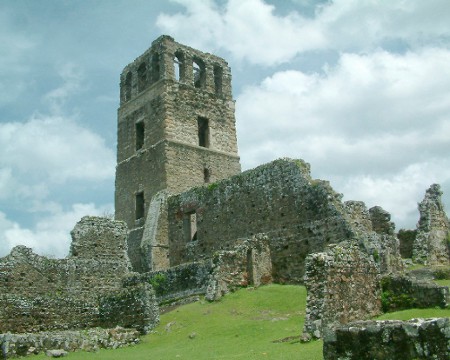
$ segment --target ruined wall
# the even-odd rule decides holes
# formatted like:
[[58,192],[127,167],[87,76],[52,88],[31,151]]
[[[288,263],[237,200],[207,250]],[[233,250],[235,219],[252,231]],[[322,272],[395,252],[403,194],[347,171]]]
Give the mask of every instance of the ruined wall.
[[120,291],[122,287],[121,278],[129,273],[131,265],[128,259],[126,242],[127,230],[125,223],[97,217],[84,217],[74,228],[71,233],[73,239],[69,257],[65,259],[50,259],[34,254],[31,249],[21,246],[15,247],[8,256],[0,259],[0,332],[35,332],[47,330],[76,329],[103,325],[104,319],[98,318],[99,298]]
[[87,351],[97,351],[102,348],[109,348],[114,349],[139,343],[139,332],[132,329],[117,328],[111,329],[104,329],[96,328],[79,331],[65,331],[17,334],[0,334],[0,348],[5,358],[14,358],[38,354],[47,350],[60,349],[69,352],[80,350]]
[[327,244],[349,239],[353,236],[352,229],[346,217],[341,200],[341,195],[334,192],[327,182],[310,178],[309,164],[299,160],[281,159],[233,177],[201,187],[168,198],[169,246],[171,266],[211,258],[216,251],[233,249],[236,239],[249,238],[256,233],[264,233],[269,239],[272,260],[274,281],[301,283],[304,271],[304,260],[307,254],[323,250]]
[[324,338],[324,347],[323,354],[325,360],[396,360],[400,359],[405,360],[446,359],[450,358],[450,318],[439,318],[437,319],[416,319],[408,321],[399,321],[395,320],[385,321],[360,321],[340,326],[328,333]]
[[442,192],[439,184],[433,184],[426,192],[424,199],[419,205],[420,218],[417,227],[417,235],[414,242],[413,249],[413,260],[416,262],[431,265],[444,265],[449,264],[450,254],[449,256],[450,246],[450,228],[449,221],[443,207],[441,199]]
[[211,261],[200,262],[185,264],[174,267],[168,269],[140,274],[134,274],[126,279],[126,284],[130,285],[143,284],[150,284],[153,288],[155,292],[155,297],[158,304],[163,305],[169,304],[183,298],[187,298],[198,295],[202,295],[206,293],[206,288],[212,272]]
[[258,234],[249,239],[239,239],[234,250],[217,252],[212,259],[212,273],[209,282],[205,298],[211,301],[218,300],[227,293],[243,287],[252,286],[256,287],[267,284],[272,282],[272,268],[269,243],[268,238],[264,235]]
[[449,288],[445,286],[440,286],[433,282],[433,281],[421,280],[401,274],[397,274],[382,278],[383,302],[384,311],[396,311],[408,308],[426,308],[440,306],[438,307],[444,308],[448,306],[449,296]]
[[395,234],[395,227],[394,223],[390,221],[390,214],[379,206],[372,207],[368,211],[363,201],[347,201],[345,204],[345,210],[354,230],[355,238],[362,248],[372,257],[381,273],[391,273],[403,270],[403,263],[401,258],[399,241]]
[[366,319],[378,315],[381,311],[381,290],[377,268],[374,262],[354,244],[344,242],[336,245],[331,245],[327,252],[310,254],[307,258],[306,263],[305,285],[307,290],[307,304],[304,331],[317,337],[321,337],[328,327],[339,323],[343,324],[360,319]]

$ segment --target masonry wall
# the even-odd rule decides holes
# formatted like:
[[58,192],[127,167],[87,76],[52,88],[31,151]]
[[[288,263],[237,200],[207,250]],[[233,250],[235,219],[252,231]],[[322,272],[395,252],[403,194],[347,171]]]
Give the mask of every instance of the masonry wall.
[[413,261],[430,265],[445,265],[449,264],[450,258],[450,225],[441,200],[442,192],[439,184],[433,184],[426,192],[423,200],[419,205],[420,218],[417,227],[417,234],[413,246]]
[[118,292],[122,289],[122,277],[128,275],[131,268],[127,253],[127,229],[124,223],[97,217],[84,217],[75,227],[72,233],[72,244],[69,257],[65,259],[50,259],[33,253],[31,249],[21,246],[15,247],[8,256],[0,259],[0,332],[35,332],[47,330],[77,329],[104,325],[105,318],[99,319],[99,298]]
[[336,245],[331,245],[327,252],[310,254],[307,258],[306,263],[305,285],[307,289],[307,302],[304,332],[311,334],[319,339],[328,327],[338,324],[343,324],[360,319],[368,319],[381,313],[381,289],[377,267],[367,254],[361,251],[357,245],[348,242],[344,242]]
[[328,333],[324,340],[324,347],[323,354],[325,360],[403,360],[448,359],[450,355],[450,318],[440,318],[436,319],[416,319],[408,321],[360,321],[340,326]]
[[[309,171],[309,165],[300,160],[281,159],[225,180],[190,190],[178,195],[170,197],[168,201],[169,244],[171,266],[211,258],[215,251],[231,249],[238,238],[248,238],[257,233],[265,233],[269,240],[275,281],[301,283],[304,272],[304,259],[308,253],[322,250],[327,244],[345,240],[352,236],[352,229],[346,219],[341,201],[341,195],[334,192],[327,182],[311,179]],[[193,240],[186,230],[186,221],[194,212],[196,220],[196,236]]]

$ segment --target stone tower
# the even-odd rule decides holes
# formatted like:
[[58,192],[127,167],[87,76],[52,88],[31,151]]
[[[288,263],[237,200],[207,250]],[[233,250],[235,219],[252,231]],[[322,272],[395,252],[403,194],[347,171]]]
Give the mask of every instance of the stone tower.
[[115,193],[115,218],[126,222],[131,232],[130,237],[138,241],[142,236],[149,206],[154,195],[161,190],[166,190],[170,193],[179,193],[192,187],[232,176],[240,172],[234,113],[234,101],[232,97],[230,68],[225,60],[216,56],[198,51],[178,43],[168,36],[161,36],[153,42],[151,47],[133,62],[125,67],[120,77],[120,106],[118,110],[118,136]]

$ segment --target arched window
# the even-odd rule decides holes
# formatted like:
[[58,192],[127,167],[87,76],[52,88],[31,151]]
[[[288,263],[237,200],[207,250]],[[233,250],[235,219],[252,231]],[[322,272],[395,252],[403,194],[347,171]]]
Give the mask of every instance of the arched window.
[[152,74],[151,78],[152,82],[155,82],[159,80],[160,78],[160,58],[158,53],[154,53],[152,57],[152,61],[151,66],[152,70],[151,74]]
[[215,92],[217,95],[221,95],[222,93],[222,84],[223,70],[221,66],[217,65],[215,65],[213,69],[214,79],[215,88]]
[[193,63],[193,72],[194,86],[197,88],[204,88],[206,84],[206,76],[205,65],[203,61],[202,60],[198,58],[194,58]]
[[179,81],[183,81],[185,77],[185,72],[184,55],[181,51],[177,51],[175,54],[174,59],[174,66],[175,80]]
[[125,79],[124,88],[124,100],[126,101],[130,100],[131,96],[132,82],[132,73],[130,72],[128,72]]
[[146,88],[147,84],[147,67],[146,63],[142,63],[139,67],[137,73],[138,71],[138,92],[140,92],[142,91]]

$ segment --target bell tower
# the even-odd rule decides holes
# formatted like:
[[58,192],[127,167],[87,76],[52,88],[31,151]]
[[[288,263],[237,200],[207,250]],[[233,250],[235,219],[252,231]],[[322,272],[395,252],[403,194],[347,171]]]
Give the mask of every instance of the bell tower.
[[240,164],[238,155],[234,109],[234,101],[232,97],[230,68],[225,60],[211,54],[201,52],[178,43],[168,36],[162,36],[155,40],[147,51],[125,67],[120,77],[120,106],[118,110],[118,135],[115,192],[115,218],[126,222],[131,232],[130,237],[141,238],[151,200],[158,191],[165,190],[172,194],[182,192],[192,187],[232,176],[240,172]]

